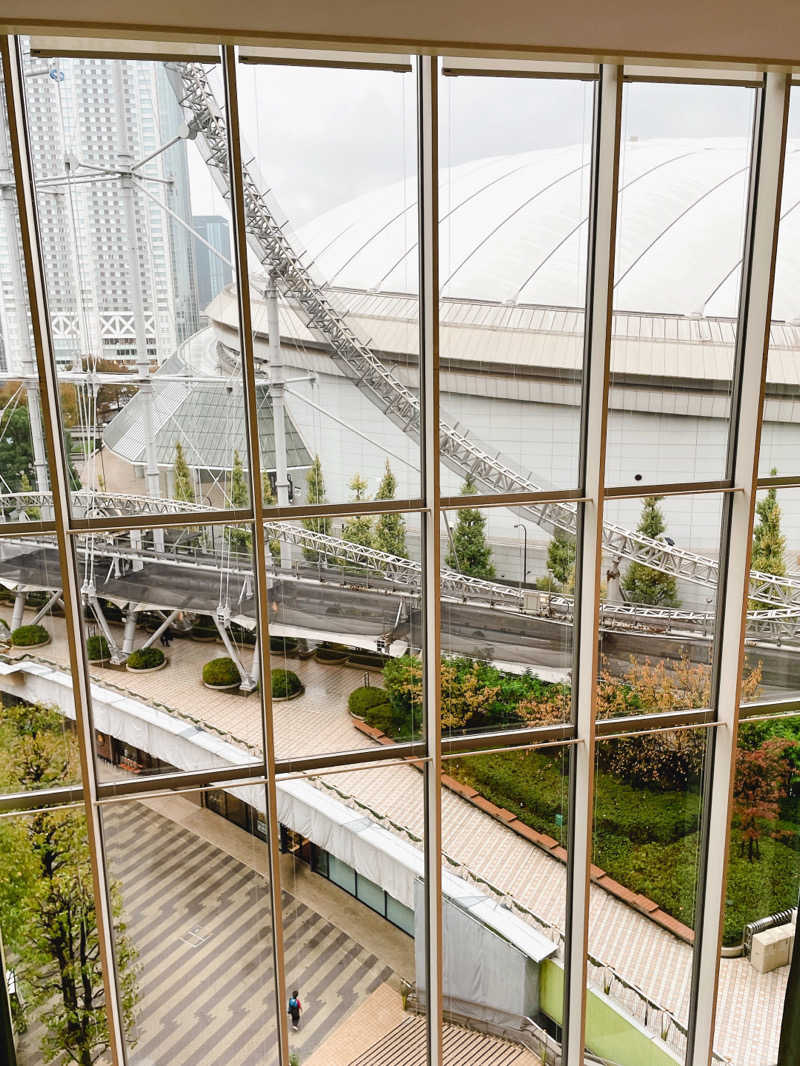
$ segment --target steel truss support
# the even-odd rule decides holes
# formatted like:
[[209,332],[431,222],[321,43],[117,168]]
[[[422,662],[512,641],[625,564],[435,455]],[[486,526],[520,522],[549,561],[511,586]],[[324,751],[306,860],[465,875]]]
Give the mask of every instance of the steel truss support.
[[565,958],[564,1039],[564,1066],[582,1066],[584,1059],[591,849],[594,790],[596,682],[598,671],[599,606],[603,548],[603,512],[606,441],[606,418],[610,359],[622,90],[622,67],[603,64],[595,94],[592,171],[587,268],[587,320],[585,340],[585,374],[582,419],[581,462],[582,493],[585,498],[579,525],[579,579],[574,636],[576,649],[573,685],[573,718],[578,742],[571,750]]
[[737,353],[728,462],[729,475],[738,491],[726,497],[723,514],[723,536],[720,553],[720,572],[727,575],[718,595],[718,632],[712,690],[719,727],[711,732],[706,771],[695,949],[687,1062],[691,1066],[708,1066],[713,1049],[720,952],[724,914],[729,835],[736,756],[747,603],[751,588],[748,578],[750,562],[773,287],[791,78],[783,73],[767,73],[757,96],[745,245],[740,294]]
[[162,623],[158,627],[144,642],[141,647],[145,649],[151,646],[167,629],[178,614],[180,613],[177,608],[169,613]]
[[55,590],[46,602],[34,616],[31,620],[30,624],[36,624],[60,601],[61,595],[61,588]]
[[43,387],[42,408],[47,456],[53,482],[52,508],[60,560],[77,736],[94,897],[99,952],[109,1033],[109,1050],[113,1066],[124,1066],[126,1060],[120,1006],[113,960],[112,919],[104,856],[103,831],[99,810],[91,717],[88,664],[82,639],[81,594],[75,554],[67,531],[69,524],[69,468],[61,434],[54,428],[59,426],[58,381],[51,336],[34,188],[32,160],[25,103],[23,54],[19,37],[1,36],[0,47],[18,211],[38,375]]
[[240,676],[240,690],[244,692],[253,692],[257,685],[257,681],[246,668],[235,644],[231,639],[225,619],[218,612],[213,617],[214,622],[223,643],[229,656],[236,666]]
[[117,664],[122,663],[126,657],[124,652],[118,644],[110,628],[95,590],[92,586],[83,593],[86,602],[90,607],[107,642],[111,653],[111,662]]
[[122,655],[127,658],[134,649],[135,638],[137,619],[137,613],[132,604],[128,604],[126,611],[124,625],[122,649]]

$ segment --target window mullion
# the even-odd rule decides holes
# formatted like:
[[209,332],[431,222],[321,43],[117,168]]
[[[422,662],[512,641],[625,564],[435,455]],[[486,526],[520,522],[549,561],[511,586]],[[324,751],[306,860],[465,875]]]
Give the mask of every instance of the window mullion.
[[423,574],[422,589],[423,621],[424,715],[427,762],[424,769],[427,1004],[428,1064],[434,1066],[442,1062],[443,949],[442,912],[441,749],[440,696],[441,658],[440,537],[439,371],[438,196],[438,57],[418,56],[418,166],[421,389],[423,495],[426,508],[422,518]]
[[69,494],[68,465],[59,418],[57,372],[52,343],[27,121],[21,41],[18,37],[1,36],[0,45],[17,204],[38,376],[41,384],[42,419],[51,479],[53,516],[59,556],[67,638],[88,843],[94,890],[96,921],[111,1053],[114,1066],[127,1062],[114,960],[111,911],[100,814],[97,804],[97,780],[92,731],[88,666],[82,639],[80,583],[74,545],[69,534]]
[[579,513],[579,579],[575,631],[576,650],[573,689],[573,710],[577,741],[571,756],[571,790],[567,880],[564,1020],[565,1066],[581,1066],[583,1060],[586,990],[595,736],[595,685],[598,669],[598,645],[606,430],[618,180],[622,72],[620,67],[603,65],[595,99],[587,284],[587,323],[585,340],[581,459],[582,490],[585,500]]
[[280,843],[275,774],[275,749],[272,707],[268,592],[260,452],[247,249],[247,230],[239,122],[237,80],[237,56],[234,46],[222,46],[222,68],[226,108],[236,291],[238,299],[240,342],[246,404],[246,422],[251,501],[255,523],[253,534],[253,562],[255,574],[261,685],[262,730],[266,776],[267,854],[272,917],[274,985],[280,1066],[289,1066],[288,1017],[283,1005],[286,985],[282,919],[282,898],[279,867]]
[[732,791],[734,778],[753,525],[775,259],[780,207],[790,83],[786,74],[767,73],[758,100],[753,142],[747,227],[740,295],[737,363],[731,414],[730,473],[736,491],[726,498],[717,613],[719,630],[713,676],[717,720],[720,724],[711,737],[710,771],[706,775],[697,919],[687,1060],[692,1066],[706,1066],[712,1054],[721,939],[723,926]]

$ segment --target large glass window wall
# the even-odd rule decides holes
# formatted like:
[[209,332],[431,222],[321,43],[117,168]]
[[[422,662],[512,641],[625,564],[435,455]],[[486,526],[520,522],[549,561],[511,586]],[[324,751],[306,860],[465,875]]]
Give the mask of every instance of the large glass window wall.
[[[784,74],[657,74],[617,67],[92,40],[3,38],[2,426],[0,446],[0,911],[9,1043],[20,1066],[71,1056],[77,1062],[373,1065],[411,1055],[434,1066],[532,1055],[544,1062],[591,1062],[771,1066],[775,1063],[798,885],[796,788],[795,483],[765,433],[757,482],[759,429],[778,401],[760,397],[777,231],[793,202],[784,125],[790,95]],[[699,314],[686,293],[694,264],[705,270]],[[781,232],[777,277],[791,277],[791,244]],[[791,449],[792,417],[780,408],[781,449]],[[683,366],[694,368],[703,386],[679,384]]]

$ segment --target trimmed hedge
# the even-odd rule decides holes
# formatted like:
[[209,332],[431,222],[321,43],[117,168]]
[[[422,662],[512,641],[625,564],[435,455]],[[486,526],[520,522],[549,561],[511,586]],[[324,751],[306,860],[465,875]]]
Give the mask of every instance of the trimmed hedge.
[[214,685],[232,685],[241,681],[238,669],[232,659],[228,657],[218,657],[208,662],[203,666],[202,679],[205,684]]
[[102,635],[95,635],[88,638],[87,643],[87,656],[89,660],[99,661],[106,660],[110,657],[110,649],[106,638]]
[[16,646],[30,646],[44,643],[50,640],[48,631],[43,626],[36,624],[31,624],[27,625],[23,625],[14,630],[11,635],[11,643]]
[[357,688],[351,692],[348,698],[348,708],[351,713],[363,717],[369,709],[388,704],[388,694],[385,689],[371,686]]
[[131,653],[126,661],[126,665],[132,669],[149,669],[157,667],[161,665],[166,661],[166,657],[164,653],[161,649],[152,647],[138,649]]
[[[409,739],[410,721],[406,711],[395,707],[390,701],[388,692],[384,689],[370,686],[356,689],[351,693],[348,702],[349,711],[363,719],[367,724],[391,737],[404,740]],[[417,733],[422,720],[417,723]]]
[[287,698],[295,695],[301,692],[303,688],[302,684],[297,674],[290,670],[274,669],[271,673],[271,688],[272,696],[278,698]]

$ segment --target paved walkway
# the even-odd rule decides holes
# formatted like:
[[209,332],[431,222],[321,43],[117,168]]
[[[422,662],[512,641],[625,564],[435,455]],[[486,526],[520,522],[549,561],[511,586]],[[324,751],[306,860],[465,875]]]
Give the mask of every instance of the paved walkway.
[[[256,1066],[273,1061],[277,1041],[268,895],[264,877],[196,835],[138,803],[112,805],[103,815],[111,875],[119,884],[128,934],[138,953],[139,1015],[135,1031],[128,1034],[131,1066]],[[302,1062],[357,1005],[391,977],[391,970],[377,956],[287,892],[283,892],[282,915],[287,971],[300,990],[304,1011],[300,1031],[290,1035]]]
[[[443,848],[453,859],[536,913],[544,921],[563,931],[566,887],[563,865],[451,792],[443,792]],[[688,1014],[692,949],[595,885],[590,896],[589,951],[685,1023]],[[260,710],[258,697],[212,692],[202,687],[199,678],[202,662],[223,652],[222,647],[175,640],[170,651],[170,669],[149,676],[96,670],[97,680],[110,680],[145,698],[153,699],[212,724],[249,744],[260,744]],[[307,689],[299,700],[275,704],[275,726],[277,754],[288,756],[364,747],[366,739],[355,730],[347,712],[347,694],[361,684],[361,672],[307,661],[289,660],[286,665],[298,672]],[[722,960],[716,1050],[731,1059],[736,1066],[769,1066],[776,1058],[781,1013],[788,968],[761,976],[743,959]],[[421,837],[424,828],[421,774],[411,766],[328,775],[328,781]],[[63,666],[68,659],[62,620],[47,621],[54,642],[37,654]]]

